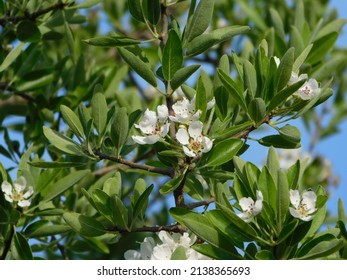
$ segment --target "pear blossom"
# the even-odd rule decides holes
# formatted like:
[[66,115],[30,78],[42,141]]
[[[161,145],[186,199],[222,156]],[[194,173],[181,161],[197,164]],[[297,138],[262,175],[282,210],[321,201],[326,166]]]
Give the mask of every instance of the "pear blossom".
[[310,79],[304,83],[303,86],[293,95],[297,96],[303,100],[308,100],[313,98],[319,95],[321,89],[319,88],[318,83],[315,79]]
[[[199,120],[200,117],[202,113],[201,110],[199,110],[195,111],[196,97],[195,95],[190,102],[185,96],[182,100],[180,100],[173,104],[172,108],[174,113],[174,115],[169,117],[171,121],[180,123],[185,124],[189,124],[192,122]],[[212,100],[208,102],[207,106],[207,110],[209,110],[213,107],[215,103],[215,99],[213,98]]]
[[316,202],[317,196],[314,191],[306,191],[302,194],[302,198],[301,198],[298,190],[290,190],[290,201],[294,208],[293,207],[289,207],[290,214],[294,217],[297,218],[301,219],[303,221],[308,221],[312,220],[314,216],[312,214],[317,210],[316,206]]
[[144,136],[132,136],[132,139],[137,143],[142,145],[145,144],[153,144],[159,141],[161,137],[165,137],[169,131],[168,114],[168,109],[166,105],[158,105],[157,110],[158,114],[155,112],[148,109],[145,111],[144,118],[139,124],[135,124],[134,126],[139,129]]
[[251,197],[244,197],[239,200],[239,204],[243,212],[237,215],[247,223],[250,223],[253,217],[257,215],[261,212],[262,208],[262,206],[263,196],[261,191],[257,191],[256,193],[257,199],[255,202]]
[[27,199],[33,194],[33,187],[29,186],[29,187],[25,186],[27,185],[26,179],[22,176],[21,176],[14,182],[13,187],[9,182],[5,181],[1,184],[1,190],[3,191],[5,198],[7,201],[15,204],[21,207],[26,207],[30,206],[31,202]]
[[190,157],[196,157],[200,152],[205,153],[209,152],[211,149],[214,142],[207,137],[202,135],[203,122],[198,121],[194,121],[189,125],[188,130],[184,127],[179,128],[176,134],[176,138],[181,145],[183,146],[183,150],[186,155]]
[[301,148],[297,148],[299,149],[282,149],[278,154],[279,160],[279,164],[281,168],[286,170],[296,163],[297,160],[309,162],[312,161],[312,157],[309,153],[303,152]]
[[191,247],[196,241],[196,235],[189,236],[189,234],[185,232],[182,236],[180,233],[169,233],[165,231],[160,231],[158,234],[159,239],[161,240],[161,244],[156,244],[153,238],[149,237],[144,239],[140,246],[140,252],[133,250],[129,250],[125,252],[124,257],[127,260],[170,260],[173,254],[178,247],[182,247],[188,260],[192,260],[209,259],[209,258],[195,251]]
[[308,79],[308,75],[306,74],[302,74],[298,75],[297,73],[293,72],[292,71],[290,79],[288,83],[288,85],[291,85],[297,82],[302,80],[306,80]]

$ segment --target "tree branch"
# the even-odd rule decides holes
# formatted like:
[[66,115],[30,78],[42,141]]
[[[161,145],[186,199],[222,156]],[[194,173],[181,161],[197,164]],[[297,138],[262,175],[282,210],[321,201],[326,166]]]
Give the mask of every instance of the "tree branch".
[[172,168],[161,168],[143,164],[141,164],[130,161],[124,159],[111,156],[104,154],[99,150],[93,150],[94,154],[98,156],[100,160],[104,159],[112,161],[118,163],[134,168],[148,171],[149,172],[155,173],[168,176],[172,178],[174,177],[175,173],[174,169]]
[[183,233],[186,231],[185,230],[182,226],[178,224],[173,224],[175,225],[161,226],[152,226],[154,227],[145,226],[137,228],[134,228],[129,231],[126,229],[118,227],[112,227],[109,231],[122,233],[137,232],[158,232],[163,231],[172,232]]
[[216,198],[212,197],[207,200],[193,203],[189,204],[186,205],[185,208],[190,209],[192,209],[203,206],[207,206],[214,202]]
[[11,22],[15,24],[23,20],[30,20],[34,21],[39,17],[52,11],[62,9],[67,5],[67,3],[59,2],[47,8],[43,9],[42,9],[32,13],[24,12],[24,15],[22,16],[9,16],[7,15],[0,18],[0,24],[1,26],[5,26],[8,22]]

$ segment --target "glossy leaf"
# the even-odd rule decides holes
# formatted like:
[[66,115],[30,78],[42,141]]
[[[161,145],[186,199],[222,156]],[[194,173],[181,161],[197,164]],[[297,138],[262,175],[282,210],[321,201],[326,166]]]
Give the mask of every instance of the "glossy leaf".
[[293,67],[294,61],[294,48],[290,48],[284,55],[278,67],[275,78],[275,87],[277,91],[279,91],[283,89],[288,83],[290,79]]
[[70,188],[79,181],[87,175],[91,171],[87,170],[80,170],[69,174],[66,176],[62,178],[48,187],[42,189],[41,193],[43,197],[43,201],[41,203],[52,200],[54,198],[58,196]]
[[255,68],[252,63],[251,63],[247,60],[245,60],[243,65],[244,69],[243,74],[244,72],[244,80],[246,88],[248,89],[248,93],[253,97],[256,95],[257,87],[257,79],[256,72]]
[[248,106],[248,113],[253,121],[254,121],[256,127],[257,127],[262,124],[263,121],[266,116],[266,106],[264,100],[263,100],[260,98],[256,98],[252,100]]
[[116,173],[113,177],[106,179],[106,180],[103,185],[103,191],[110,196],[115,195],[116,195],[119,197],[121,197],[122,189],[122,185],[121,176],[120,172],[116,172]]
[[142,11],[142,0],[128,0],[128,5],[130,14],[137,20],[141,22],[144,22],[144,19]]
[[71,139],[47,127],[43,127],[43,132],[45,136],[51,143],[54,146],[61,151],[71,155],[84,156],[84,154],[80,145],[75,142]]
[[181,208],[171,208],[169,211],[175,220],[189,228],[192,232],[207,242],[217,247],[224,248],[233,246],[229,240],[220,232],[215,228],[205,216],[187,209]]
[[75,113],[68,107],[64,105],[61,105],[60,108],[62,115],[64,119],[72,131],[78,136],[82,138],[84,137],[84,132],[83,127],[79,119]]
[[290,204],[289,192],[288,181],[286,176],[282,170],[278,170],[278,175],[277,188],[278,186],[277,195],[277,213],[278,221],[279,225],[282,225],[288,213],[289,208]]
[[100,214],[101,214],[111,222],[113,222],[113,215],[112,210],[110,206],[110,196],[106,193],[103,191],[99,189],[95,189],[93,192],[91,197],[93,201],[93,204],[96,208]]
[[240,90],[236,84],[227,74],[222,71],[218,69],[218,74],[220,79],[227,90],[238,105],[246,112],[247,112],[247,108],[245,99],[242,92]]
[[114,145],[117,150],[117,155],[119,156],[121,149],[126,142],[128,135],[129,125],[129,121],[126,108],[122,107],[122,108],[117,109],[115,115],[111,128],[111,138]]
[[260,139],[258,142],[262,145],[270,147],[271,146],[278,148],[291,149],[296,149],[300,147],[301,146],[300,143],[295,143],[288,141],[280,135],[269,135],[271,136],[266,136]]
[[119,197],[115,195],[113,195],[110,200],[110,203],[113,215],[113,222],[117,225],[125,229],[128,229],[128,210]]
[[105,97],[103,93],[99,91],[94,93],[93,97],[91,101],[91,109],[92,107],[91,115],[94,120],[95,128],[96,126],[97,131],[101,134],[105,131],[107,120],[107,113],[108,109]]
[[200,122],[204,122],[206,114],[207,106],[207,93],[204,81],[202,76],[200,76],[197,83],[196,94],[196,96],[195,111],[201,110]]
[[142,1],[142,10],[145,12],[145,16],[148,21],[153,25],[156,25],[158,22],[160,18],[161,13],[160,0],[144,0],[146,1]]
[[115,33],[112,33],[108,36],[103,36],[87,39],[82,41],[90,45],[102,47],[122,47],[140,44],[142,42],[141,41],[128,37],[120,35]]
[[296,127],[288,124],[278,129],[278,131],[282,137],[286,140],[295,144],[296,144],[300,143],[301,139],[301,135],[300,130]]
[[181,69],[183,62],[183,52],[181,42],[179,37],[175,31],[171,29],[168,35],[168,39],[164,48],[162,60],[162,69],[164,77],[167,81],[171,81],[173,78],[176,72]]
[[157,82],[155,76],[153,72],[148,65],[137,56],[134,52],[130,51],[130,49],[126,48],[118,48],[118,52],[122,57],[134,71],[150,84],[155,87],[157,86]]
[[180,69],[174,74],[170,83],[172,90],[174,91],[178,88],[193,74],[199,69],[201,65],[194,64],[182,68]]
[[165,183],[161,189],[160,188],[160,193],[162,194],[166,194],[171,192],[175,190],[180,184],[183,179],[184,176],[182,175],[178,175],[180,176],[177,176]]
[[8,54],[0,66],[0,73],[9,67],[17,58],[21,53],[21,52],[25,45],[25,43],[21,42]]
[[229,252],[224,248],[218,248],[210,244],[196,244],[191,247],[196,251],[213,259],[218,260],[229,260],[242,259],[240,255],[235,255]]
[[68,225],[76,232],[84,236],[89,237],[98,236],[102,235],[106,232],[104,227],[100,222],[95,219],[78,213],[72,212],[67,212],[63,214],[63,218]]
[[152,185],[146,189],[140,196],[137,200],[134,207],[133,214],[133,220],[132,224],[134,223],[140,214],[145,212],[145,211],[148,206],[148,200],[149,196],[153,190],[154,186]]
[[311,44],[307,46],[295,60],[292,71],[296,73],[300,71],[299,70],[301,66],[305,61],[309,54],[313,46],[313,44]]
[[20,22],[17,27],[17,37],[20,41],[25,42],[36,42],[40,40],[41,36],[40,30],[39,29],[34,21],[28,20],[24,20]]
[[32,252],[27,239],[20,233],[19,232],[15,232],[12,240],[10,248],[12,256],[13,259],[18,260],[32,260],[33,258]]
[[198,36],[202,34],[208,27],[210,23],[212,17],[214,5],[214,0],[201,0],[199,3],[192,16],[189,18],[185,33],[185,39],[187,43],[188,43]]

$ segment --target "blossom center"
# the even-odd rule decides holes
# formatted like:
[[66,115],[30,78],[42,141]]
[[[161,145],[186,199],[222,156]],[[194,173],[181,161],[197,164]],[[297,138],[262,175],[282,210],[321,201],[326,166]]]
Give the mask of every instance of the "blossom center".
[[298,213],[302,216],[308,216],[308,210],[307,205],[301,202],[300,202],[299,206],[297,210]]
[[302,90],[305,95],[309,95],[311,91],[311,89],[307,86],[305,86],[303,90]]
[[13,191],[12,196],[13,201],[20,202],[18,201],[24,200],[23,193],[21,192],[14,192]]
[[200,141],[196,140],[195,141],[194,139],[190,141],[190,146],[191,150],[196,151],[194,152],[199,152],[201,150],[202,144]]

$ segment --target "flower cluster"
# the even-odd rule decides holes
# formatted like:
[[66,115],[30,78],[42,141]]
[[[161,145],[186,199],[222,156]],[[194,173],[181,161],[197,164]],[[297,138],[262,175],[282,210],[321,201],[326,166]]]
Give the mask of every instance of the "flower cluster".
[[[303,100],[308,100],[312,99],[320,94],[321,89],[319,87],[318,82],[314,79],[308,79],[308,75],[307,74],[303,74],[299,75],[297,73],[293,72],[292,71],[291,76],[291,77],[287,85],[291,85],[297,82],[302,80],[306,80],[306,81],[294,94],[294,95]],[[278,67],[280,63],[280,58],[274,57],[274,58],[277,65]]]
[[26,207],[30,206],[31,202],[27,199],[33,194],[33,187],[29,186],[30,187],[26,187],[27,183],[25,177],[21,176],[14,182],[13,187],[9,182],[5,181],[1,184],[1,190],[3,191],[5,198],[7,201],[12,203],[21,207]]
[[[289,207],[289,211],[291,215],[295,218],[301,219],[303,221],[309,221],[314,218],[314,214],[317,210],[316,205],[317,195],[312,191],[304,191],[301,198],[298,190],[290,190],[289,193],[291,203],[293,207]],[[244,197],[239,200],[239,204],[242,210],[243,211],[237,215],[246,222],[249,223],[253,220],[253,217],[257,216],[261,212],[262,208],[263,196],[261,192],[257,190],[257,200],[255,201],[250,197]]]
[[192,235],[190,238],[187,232],[182,235],[178,233],[169,233],[165,231],[160,231],[158,234],[159,239],[161,240],[161,244],[156,244],[152,237],[146,237],[143,242],[140,243],[140,252],[133,250],[129,250],[124,253],[124,258],[127,260],[170,260],[172,256],[176,249],[180,247],[184,249],[186,257],[186,259],[191,260],[209,259],[209,258],[195,251],[191,247],[196,241],[196,236]]
[[[213,141],[207,137],[203,135],[203,124],[199,119],[202,113],[201,110],[195,110],[196,98],[195,95],[190,101],[185,97],[173,104],[172,109],[174,114],[169,116],[169,112],[166,105],[159,105],[157,108],[157,113],[146,109],[143,120],[139,124],[135,124],[136,128],[140,129],[142,136],[132,136],[132,139],[137,143],[142,145],[145,144],[153,144],[159,141],[160,139],[165,138],[168,133],[170,125],[169,121],[178,124],[178,129],[176,135],[176,139],[181,145],[186,156],[190,157],[194,157],[201,153],[206,153],[210,151],[213,145]],[[209,110],[215,105],[215,101],[213,98],[207,105],[207,110]]]

